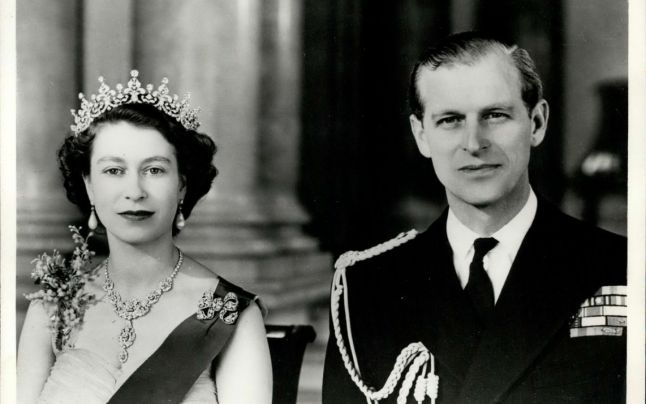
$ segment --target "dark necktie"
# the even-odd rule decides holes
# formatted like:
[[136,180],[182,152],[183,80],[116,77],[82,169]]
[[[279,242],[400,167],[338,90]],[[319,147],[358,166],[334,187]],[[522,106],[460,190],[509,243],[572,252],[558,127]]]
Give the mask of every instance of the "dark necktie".
[[488,324],[492,317],[494,309],[494,294],[492,285],[489,277],[484,269],[483,262],[484,256],[499,242],[494,238],[479,238],[474,241],[474,255],[470,267],[469,279],[465,289],[472,301],[475,309],[479,317],[482,321],[484,325]]

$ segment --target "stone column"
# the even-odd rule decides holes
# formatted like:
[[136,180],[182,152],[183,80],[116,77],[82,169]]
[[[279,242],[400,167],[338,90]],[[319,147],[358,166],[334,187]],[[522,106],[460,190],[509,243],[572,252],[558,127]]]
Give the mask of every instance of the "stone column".
[[214,161],[220,172],[210,193],[195,209],[178,241],[183,249],[221,275],[263,296],[273,313],[272,321],[305,321],[307,302],[326,297],[329,288],[330,258],[319,252],[315,240],[303,234],[300,227],[309,220],[296,199],[295,190],[298,168],[299,115],[301,8],[298,0],[216,0],[193,0],[180,2],[166,0],[151,2],[135,2],[135,39],[134,59],[145,81],[158,82],[164,75],[169,78],[171,91],[181,94],[190,90],[193,104],[201,107],[201,130],[212,136],[219,149]]
[[[33,288],[29,277],[32,267],[31,261],[38,253],[73,245],[66,225],[80,216],[75,207],[66,200],[56,160],[56,151],[69,131],[72,120],[70,109],[76,107],[79,88],[79,2],[74,0],[64,1],[27,0],[17,2],[17,131],[16,135],[17,147],[17,295],[19,313],[28,305],[21,293]],[[22,323],[22,317],[17,316],[18,330]]]
[[260,131],[260,164],[262,169],[259,173],[259,183],[262,189],[272,194],[274,206],[272,211],[296,221],[304,221],[308,219],[295,198],[299,170],[298,149],[301,132],[300,117],[301,83],[302,4],[300,0],[273,0],[262,2],[262,32],[261,49],[262,61],[260,75],[260,109],[259,113]]
[[90,0],[83,3],[82,25],[83,29],[82,35],[83,49],[82,74],[83,79],[82,90],[87,95],[96,93],[99,85],[97,77],[102,76],[112,88],[118,83],[126,84],[130,77],[129,72],[138,67],[133,65],[133,34],[135,30],[133,23],[133,0]]

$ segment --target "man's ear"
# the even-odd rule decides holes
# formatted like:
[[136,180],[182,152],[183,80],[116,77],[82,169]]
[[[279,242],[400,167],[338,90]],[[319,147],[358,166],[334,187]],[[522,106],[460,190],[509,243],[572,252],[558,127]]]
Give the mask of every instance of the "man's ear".
[[541,99],[536,105],[533,109],[530,116],[531,122],[531,139],[530,139],[532,147],[535,147],[541,144],[544,138],[546,133],[549,116],[549,106],[546,100]]
[[424,157],[429,158],[431,157],[430,149],[424,137],[424,129],[423,122],[417,118],[413,113],[409,117],[410,127],[419,151]]
[[89,179],[89,175],[83,175],[83,179],[87,195],[91,204],[93,204],[94,196],[90,178]]

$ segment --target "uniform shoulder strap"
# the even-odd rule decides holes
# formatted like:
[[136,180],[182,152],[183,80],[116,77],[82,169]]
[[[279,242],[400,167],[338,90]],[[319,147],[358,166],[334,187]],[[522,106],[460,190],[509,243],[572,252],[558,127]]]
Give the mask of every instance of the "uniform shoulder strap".
[[[431,403],[434,404],[438,396],[439,377],[435,374],[434,355],[420,342],[411,343],[401,351],[391,372],[383,386],[378,390],[367,385],[362,379],[354,343],[350,318],[348,294],[348,285],[346,279],[346,269],[356,263],[376,256],[400,246],[415,238],[418,233],[415,229],[400,234],[394,238],[363,251],[349,251],[341,255],[336,262],[331,295],[331,317],[334,335],[342,362],[351,379],[357,387],[364,395],[368,402],[377,402],[385,399],[392,394],[402,378],[405,370],[406,375],[399,392],[396,402],[406,402],[411,388],[415,385],[413,395],[416,401],[421,402],[427,397],[431,398]],[[344,319],[345,334],[341,323]],[[347,347],[344,338],[344,334],[348,341]],[[339,310],[342,304],[344,313]]]
[[344,269],[353,265],[357,262],[371,258],[398,247],[415,238],[418,234],[417,230],[412,229],[406,232],[403,232],[391,239],[365,250],[359,251],[349,251],[342,254],[335,263],[335,269]]

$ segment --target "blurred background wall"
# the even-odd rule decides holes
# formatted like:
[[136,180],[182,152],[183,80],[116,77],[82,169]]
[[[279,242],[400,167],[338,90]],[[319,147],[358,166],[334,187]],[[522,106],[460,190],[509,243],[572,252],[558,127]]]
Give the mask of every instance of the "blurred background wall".
[[[452,32],[475,29],[493,32],[526,48],[535,59],[552,109],[547,138],[531,159],[531,177],[535,190],[570,213],[621,234],[626,232],[627,1],[577,0],[456,0],[379,2],[364,0],[139,0],[22,0],[17,2],[18,122],[17,144],[18,200],[18,333],[26,305],[21,294],[34,289],[29,280],[30,260],[41,251],[72,246],[66,225],[86,221],[65,198],[56,162],[56,151],[72,124],[69,109],[77,107],[77,92],[95,93],[99,74],[110,84],[127,81],[130,68],[139,68],[141,82],[158,84],[162,77],[169,77],[171,92],[192,93],[192,103],[201,107],[201,130],[213,137],[219,147],[215,162],[220,172],[210,193],[196,208],[177,244],[222,275],[263,296],[270,309],[269,323],[313,323],[319,338],[308,350],[303,368],[299,403],[318,403],[327,326],[327,299],[333,259],[344,250],[365,248],[413,226],[423,230],[445,207],[444,193],[433,173],[431,163],[419,156],[408,127],[407,90],[409,72],[418,53],[432,42]],[[99,238],[95,247],[102,256],[107,253]]]
[[[303,114],[303,174],[300,186],[304,202],[313,216],[313,225],[326,247],[335,252],[373,244],[405,228],[403,222],[423,229],[444,205],[444,194],[432,171],[431,163],[419,155],[408,127],[407,88],[410,69],[421,50],[439,37],[458,31],[476,29],[494,33],[527,49],[534,58],[545,85],[545,95],[552,108],[546,141],[534,153],[531,165],[531,177],[534,189],[575,216],[584,216],[585,204],[595,195],[604,200],[589,208],[589,219],[620,233],[625,233],[625,199],[627,36],[627,5],[625,1],[605,2],[571,0],[555,1],[474,0],[428,1],[405,0],[377,4],[367,1],[306,2],[305,51]],[[609,152],[593,160],[587,177],[580,169],[589,155],[598,156],[598,147]],[[607,86],[615,98],[602,108],[601,89]],[[593,213],[601,210],[610,217],[596,217]],[[612,195],[612,203],[606,202],[605,195]]]

